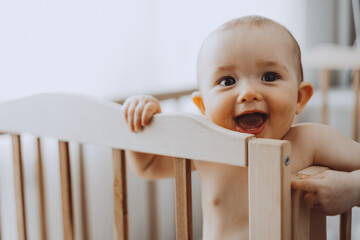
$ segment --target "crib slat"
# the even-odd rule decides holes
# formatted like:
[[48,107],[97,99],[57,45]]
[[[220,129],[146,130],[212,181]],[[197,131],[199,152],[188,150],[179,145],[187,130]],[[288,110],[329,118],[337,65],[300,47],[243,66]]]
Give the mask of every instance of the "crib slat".
[[174,158],[175,183],[176,201],[176,239],[179,240],[187,239],[191,240],[193,239],[192,214],[192,204],[191,181],[191,161],[187,159],[179,158]]
[[357,71],[354,71],[353,81],[354,99],[353,119],[353,138],[355,141],[359,141],[359,100],[360,82],[360,70],[355,70]]
[[63,226],[64,240],[74,240],[74,228],[73,213],[72,196],[71,175],[70,166],[69,147],[68,142],[59,141],[59,150],[60,166],[60,170],[62,201]]
[[37,138],[37,171],[38,177],[39,197],[39,206],[40,226],[40,232],[41,238],[42,240],[46,240],[47,238],[46,218],[45,209],[45,193],[44,188],[43,171],[43,167],[41,151],[41,143],[40,138]]
[[128,219],[127,196],[126,171],[125,150],[114,149],[112,150],[113,158],[113,176],[114,198],[114,235],[115,233],[114,240],[126,240],[129,238],[128,227]]
[[17,219],[18,233],[18,240],[26,240],[27,238],[26,216],[25,205],[24,185],[23,178],[23,167],[21,151],[21,144],[20,135],[12,135],[13,157],[14,168],[15,186],[16,208]]
[[352,211],[350,208],[350,210],[342,214],[341,213],[340,220],[340,240],[351,240],[351,225]]
[[80,187],[80,192],[81,212],[81,224],[82,224],[81,228],[82,234],[82,239],[85,240],[89,239],[88,226],[87,208],[86,193],[86,183],[84,165],[83,146],[83,144],[79,144],[79,180],[81,188]]
[[310,237],[310,207],[305,203],[304,198],[304,192],[300,190],[296,190],[292,189],[292,205],[291,203],[292,211],[292,233],[291,231],[292,236],[291,240],[308,240]]
[[326,69],[321,71],[321,78],[320,82],[322,97],[321,119],[321,123],[326,124],[328,124],[328,94],[330,79],[330,71]]
[[290,143],[285,141],[262,139],[249,140],[249,160],[248,158],[249,174],[249,240],[272,240],[274,239],[291,240],[291,188],[290,184],[291,180],[290,170],[290,166],[287,162],[287,156],[290,156]]
[[148,239],[151,240],[155,240],[159,239],[158,232],[158,222],[157,197],[157,182],[155,181],[148,181],[147,184],[148,193],[147,194],[149,212],[149,216],[148,220],[149,224],[148,223],[149,229],[149,234]]

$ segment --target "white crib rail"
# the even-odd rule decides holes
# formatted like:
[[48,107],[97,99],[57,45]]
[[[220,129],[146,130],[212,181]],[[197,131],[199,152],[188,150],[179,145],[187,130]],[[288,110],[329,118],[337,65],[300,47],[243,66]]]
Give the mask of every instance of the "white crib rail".
[[[14,101],[0,103],[0,132],[17,133],[23,132],[41,136],[52,137],[64,141],[72,141],[95,144],[120,149],[126,149],[143,152],[149,152],[177,157],[218,162],[240,166],[246,166],[246,160],[247,141],[252,138],[252,134],[244,134],[224,129],[194,114],[162,114],[154,116],[155,121],[140,134],[135,134],[131,132],[125,122],[121,105],[88,96],[64,94],[41,94]],[[218,150],[221,145],[221,151]]]

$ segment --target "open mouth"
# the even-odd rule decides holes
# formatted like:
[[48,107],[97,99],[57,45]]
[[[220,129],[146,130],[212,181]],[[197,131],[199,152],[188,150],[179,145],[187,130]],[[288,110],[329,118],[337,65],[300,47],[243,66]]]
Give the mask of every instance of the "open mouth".
[[263,113],[259,112],[252,112],[254,113],[249,113],[241,115],[238,116],[234,118],[235,125],[237,130],[241,132],[247,133],[254,134],[256,135],[261,133],[265,127],[266,123],[268,119],[268,114]]

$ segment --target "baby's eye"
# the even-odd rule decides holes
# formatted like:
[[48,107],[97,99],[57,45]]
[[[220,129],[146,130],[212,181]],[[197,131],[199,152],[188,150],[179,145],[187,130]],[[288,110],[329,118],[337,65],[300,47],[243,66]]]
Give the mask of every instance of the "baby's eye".
[[280,78],[280,75],[278,73],[272,72],[267,72],[262,76],[261,80],[267,82],[272,82]]
[[221,78],[218,83],[222,86],[230,86],[235,84],[236,82],[236,81],[233,77],[227,76],[222,78]]

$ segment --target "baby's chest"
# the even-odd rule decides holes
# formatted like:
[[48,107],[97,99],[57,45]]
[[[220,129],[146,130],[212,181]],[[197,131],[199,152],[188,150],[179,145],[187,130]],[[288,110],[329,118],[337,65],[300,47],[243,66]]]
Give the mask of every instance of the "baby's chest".
[[227,199],[237,199],[238,202],[240,198],[247,198],[248,188],[248,173],[247,168],[241,167],[237,167],[228,165],[205,162],[198,162],[194,164],[199,172],[200,178],[203,198],[209,199],[216,203],[223,199],[222,201],[229,201]]

